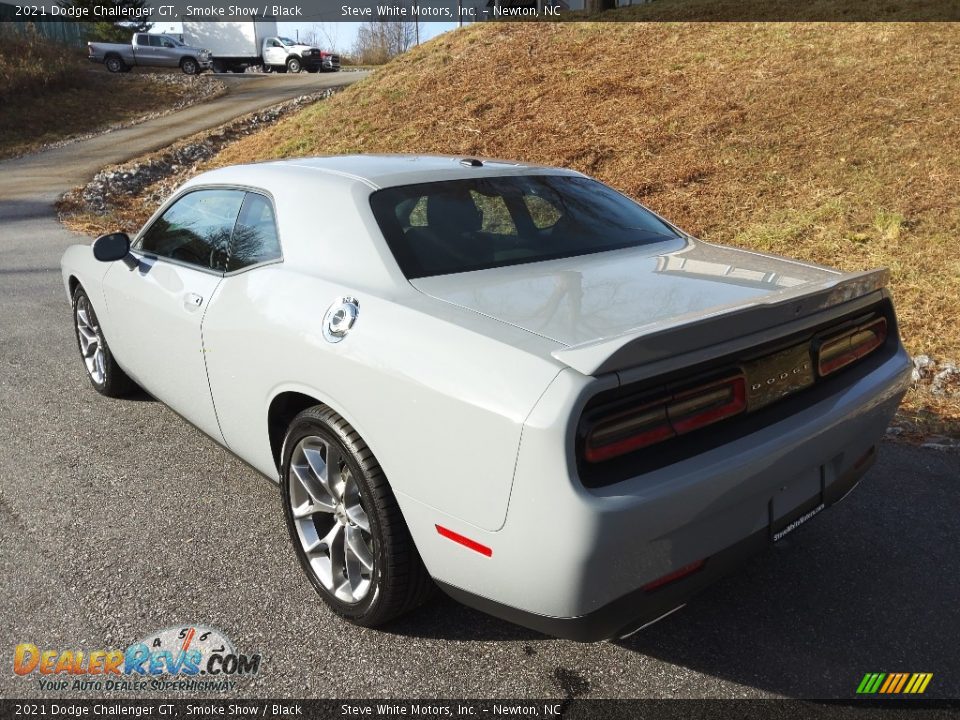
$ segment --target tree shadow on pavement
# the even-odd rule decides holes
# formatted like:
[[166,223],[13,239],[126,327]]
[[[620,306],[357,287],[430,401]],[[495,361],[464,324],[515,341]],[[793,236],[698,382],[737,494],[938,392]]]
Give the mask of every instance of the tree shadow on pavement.
[[960,697],[960,656],[955,643],[960,634],[960,553],[960,457],[887,444],[877,465],[851,496],[691,602],[684,610],[619,643],[621,647],[730,681],[787,696],[815,698],[851,698],[867,672],[933,672],[925,697]]
[[393,634],[412,637],[464,641],[512,641],[546,639],[542,634],[493,617],[458,603],[438,590],[429,602],[423,607],[396,620],[381,630]]

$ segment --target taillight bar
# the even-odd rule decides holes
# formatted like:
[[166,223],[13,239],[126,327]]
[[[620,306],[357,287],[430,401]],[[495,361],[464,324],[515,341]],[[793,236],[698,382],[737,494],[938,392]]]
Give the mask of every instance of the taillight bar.
[[835,372],[859,360],[883,345],[887,337],[887,320],[881,317],[867,323],[825,339],[815,346],[815,353],[818,375],[823,377]]
[[746,409],[746,381],[741,373],[654,400],[598,420],[587,433],[584,448],[584,458],[591,463],[610,459],[679,435],[685,434],[740,413]]

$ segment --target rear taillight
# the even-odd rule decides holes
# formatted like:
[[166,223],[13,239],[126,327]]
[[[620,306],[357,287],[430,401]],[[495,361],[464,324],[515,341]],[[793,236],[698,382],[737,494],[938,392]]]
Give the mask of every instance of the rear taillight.
[[816,348],[817,367],[819,376],[823,377],[839,370],[857,361],[883,345],[887,336],[887,321],[882,317],[823,340]]
[[679,435],[685,434],[740,413],[746,409],[746,391],[745,378],[739,374],[686,390],[598,419],[586,434],[583,457],[590,462],[598,462],[610,459]]

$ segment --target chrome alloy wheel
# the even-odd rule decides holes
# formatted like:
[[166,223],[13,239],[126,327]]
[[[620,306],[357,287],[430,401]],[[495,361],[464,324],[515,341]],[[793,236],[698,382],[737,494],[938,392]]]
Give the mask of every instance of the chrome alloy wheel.
[[357,481],[336,445],[318,436],[308,436],[299,441],[292,453],[287,480],[291,510],[298,537],[310,567],[325,589],[341,601],[352,604],[362,601],[370,590],[374,572],[375,549],[368,516],[365,510]]
[[106,373],[105,356],[101,332],[95,315],[89,301],[84,294],[77,299],[75,314],[75,318],[81,352],[85,365],[90,376],[97,385],[103,385],[106,380]]

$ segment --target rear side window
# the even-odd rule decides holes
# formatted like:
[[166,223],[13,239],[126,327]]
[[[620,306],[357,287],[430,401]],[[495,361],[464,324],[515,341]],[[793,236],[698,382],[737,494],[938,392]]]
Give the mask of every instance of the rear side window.
[[372,211],[393,254],[405,275],[410,279],[575,256],[652,243],[679,237],[671,227],[644,208],[601,183],[584,177],[561,175],[526,175],[455,180],[394,187],[373,192],[370,199]]
[[234,229],[226,271],[231,272],[242,268],[280,258],[281,252],[274,211],[271,201],[265,196],[255,193],[247,193]]
[[141,237],[138,247],[142,252],[184,262],[201,268],[223,272],[226,268],[231,235],[246,194],[243,190],[198,190],[181,197],[160,216]]

